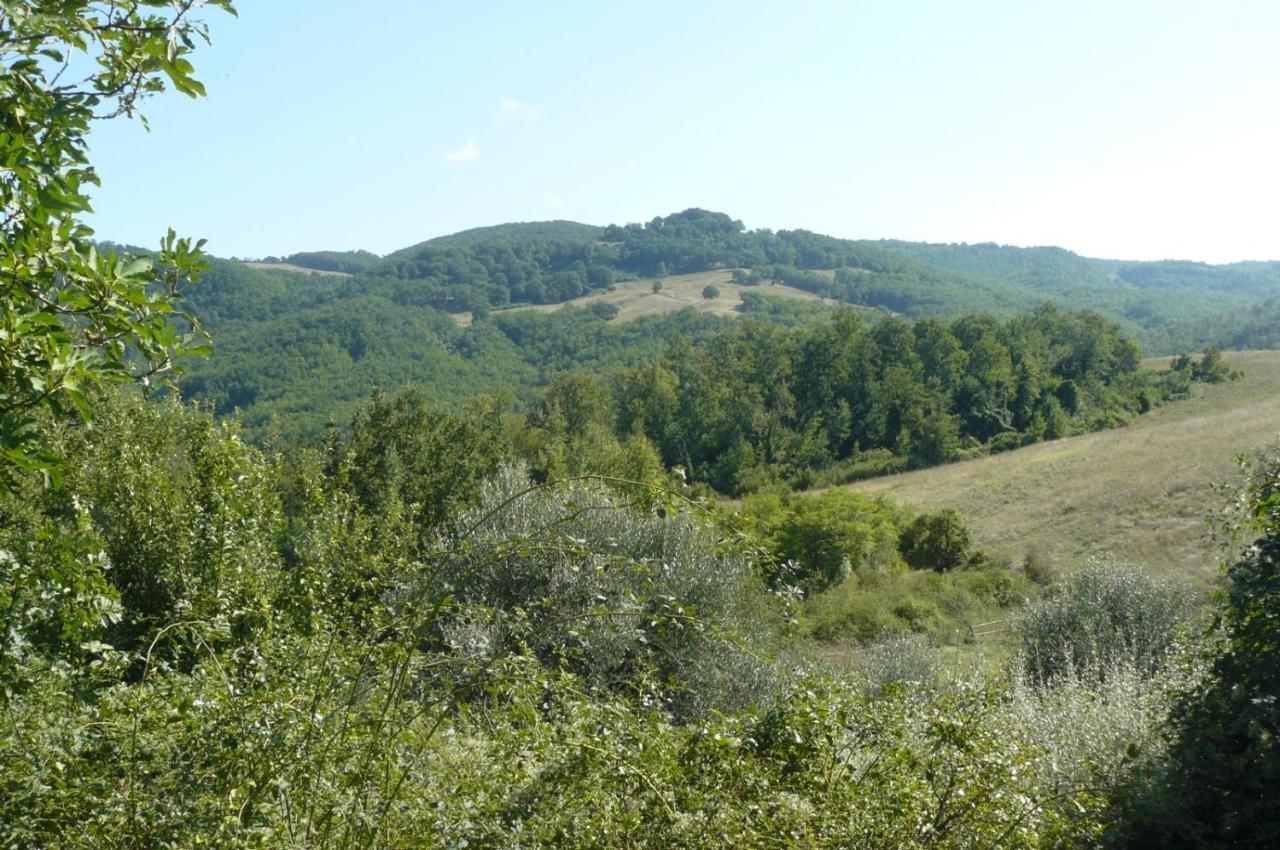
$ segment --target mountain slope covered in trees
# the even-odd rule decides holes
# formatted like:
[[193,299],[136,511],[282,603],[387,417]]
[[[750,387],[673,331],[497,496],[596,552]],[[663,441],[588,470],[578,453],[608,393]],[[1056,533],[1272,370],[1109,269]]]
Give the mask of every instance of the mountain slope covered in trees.
[[[665,276],[719,269],[744,287],[739,313],[775,323],[820,325],[830,320],[816,307],[791,308],[770,295],[789,291],[770,282],[885,314],[952,319],[975,313],[1009,316],[1051,301],[1066,309],[1093,308],[1140,342],[1146,354],[1219,345],[1226,347],[1274,342],[1274,300],[1280,292],[1280,264],[1125,263],[1084,258],[1061,249],[842,240],[805,231],[750,231],[725,214],[693,209],[637,225],[599,227],[564,221],[522,223],[479,228],[419,243],[382,258],[363,252],[313,252],[284,258],[289,264],[341,275],[309,275],[220,260],[190,292],[189,305],[215,336],[218,350],[208,360],[189,363],[184,396],[210,402],[220,413],[240,409],[251,432],[262,433],[272,420],[285,435],[317,436],[329,419],[343,420],[371,388],[422,384],[438,401],[497,391],[529,404],[548,381],[564,371],[638,365],[654,358],[678,340],[705,341],[729,326],[712,316],[654,315],[622,324],[607,302],[549,315],[508,313],[507,305],[554,305],[614,287],[620,281],[651,282],[657,299]],[[447,315],[465,312],[476,321],[463,329]]]
[[[750,230],[724,213],[690,209],[641,224],[595,226],[566,221],[517,223],[471,229],[401,249],[381,259],[365,252],[311,252],[283,258],[293,265],[369,276],[364,288],[383,286],[402,302],[454,310],[522,303],[557,303],[620,280],[730,268],[751,270],[755,280],[778,279],[846,301],[914,315],[956,316],[981,310],[1009,313],[1051,299],[1068,308],[1097,308],[1138,330],[1156,333],[1172,322],[1221,312],[1227,307],[1280,295],[1280,262],[1250,262],[1217,266],[1185,261],[1132,262],[1086,258],[1057,247],[1020,248],[993,244],[938,244],[840,239],[803,230]],[[844,275],[805,275],[820,270]]]

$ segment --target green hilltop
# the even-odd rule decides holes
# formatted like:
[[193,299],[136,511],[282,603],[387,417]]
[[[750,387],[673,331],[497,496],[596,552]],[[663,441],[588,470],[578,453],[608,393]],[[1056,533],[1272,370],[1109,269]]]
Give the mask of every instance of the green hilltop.
[[[740,315],[787,324],[827,322],[832,303],[854,305],[879,315],[953,319],[978,312],[1005,318],[1051,301],[1064,309],[1094,309],[1138,341],[1147,355],[1206,347],[1263,347],[1280,343],[1280,263],[1241,263],[1223,266],[1186,262],[1126,262],[1085,258],[1062,249],[838,239],[804,230],[750,230],[724,213],[690,209],[641,224],[600,227],[566,221],[516,223],[477,228],[423,242],[381,257],[360,251],[298,253],[268,264],[218,261],[190,297],[190,306],[213,332],[219,350],[208,360],[189,364],[183,395],[210,402],[222,413],[240,410],[252,433],[272,426],[287,435],[317,435],[329,418],[343,419],[372,388],[421,384],[437,400],[454,402],[479,393],[504,391],[526,402],[557,373],[647,362],[678,339],[707,340]],[[672,314],[689,305],[649,284],[717,271],[724,277],[711,312]],[[616,293],[633,305],[621,315],[609,296]]]

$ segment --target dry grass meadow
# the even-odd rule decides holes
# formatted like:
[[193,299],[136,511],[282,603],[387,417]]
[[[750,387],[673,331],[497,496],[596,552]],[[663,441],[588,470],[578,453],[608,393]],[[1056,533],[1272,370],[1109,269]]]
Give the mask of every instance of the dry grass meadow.
[[[1194,398],[1167,404],[1123,428],[1038,444],[1007,453],[858,483],[852,488],[868,494],[883,494],[920,509],[955,508],[971,525],[979,544],[1018,563],[1034,552],[1054,570],[1068,569],[1093,553],[1110,553],[1207,587],[1230,548],[1211,532],[1210,516],[1225,509],[1229,497],[1225,491],[1242,481],[1236,455],[1250,455],[1280,437],[1280,351],[1254,351],[1229,353],[1227,360],[1245,373],[1240,381],[1198,389]],[[1164,360],[1149,364],[1159,369]]]
[[257,269],[283,271],[304,274],[341,277],[350,277],[350,273],[328,270],[321,270],[309,268],[287,263],[273,263],[245,261],[244,265]]
[[[836,302],[799,289],[779,284],[770,284],[748,287],[733,283],[731,270],[718,270],[706,272],[663,277],[663,289],[657,293],[652,292],[652,279],[640,279],[616,283],[611,290],[594,292],[561,304],[532,305],[507,308],[513,311],[554,312],[566,306],[584,308],[600,302],[617,305],[619,311],[613,322],[626,322],[646,316],[666,314],[690,307],[699,311],[727,317],[738,316],[742,290],[751,289],[762,294],[823,303],[834,306]],[[702,289],[709,284],[720,290],[717,299],[702,298]],[[462,326],[470,325],[472,317],[469,313],[454,314],[455,320]]]

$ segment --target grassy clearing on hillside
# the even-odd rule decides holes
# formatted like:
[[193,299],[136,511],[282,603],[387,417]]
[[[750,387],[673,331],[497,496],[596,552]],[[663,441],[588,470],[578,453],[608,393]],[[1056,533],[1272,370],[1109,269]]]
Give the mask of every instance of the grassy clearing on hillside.
[[[867,494],[886,494],[919,510],[956,509],[972,527],[978,545],[1020,563],[1032,552],[1055,570],[1071,569],[1091,554],[1108,552],[1207,587],[1226,551],[1212,536],[1207,517],[1224,507],[1224,496],[1214,485],[1240,482],[1236,455],[1250,455],[1280,436],[1280,351],[1229,353],[1227,362],[1245,372],[1243,380],[1198,389],[1195,398],[1166,405],[1122,428],[1033,445],[1011,452],[935,468],[860,482],[852,488]],[[1150,364],[1163,369],[1167,359]]]
[[[729,317],[739,316],[738,308],[741,303],[741,293],[746,289],[766,295],[792,298],[835,306],[839,302],[799,289],[779,284],[765,284],[749,287],[734,283],[730,269],[664,277],[662,290],[657,293],[652,292],[653,280],[648,278],[619,282],[611,290],[598,291],[561,304],[529,305],[507,308],[512,311],[555,312],[565,306],[586,307],[602,302],[616,305],[620,310],[613,322],[624,322],[652,315],[661,315],[692,307],[700,312]],[[453,318],[462,326],[469,326],[472,320],[471,313],[458,313]],[[718,297],[711,299],[702,297],[702,289],[713,284],[719,291]]]
[[333,270],[323,270],[310,268],[287,263],[245,262],[244,265],[257,269],[282,271],[326,276],[351,277],[350,273]]

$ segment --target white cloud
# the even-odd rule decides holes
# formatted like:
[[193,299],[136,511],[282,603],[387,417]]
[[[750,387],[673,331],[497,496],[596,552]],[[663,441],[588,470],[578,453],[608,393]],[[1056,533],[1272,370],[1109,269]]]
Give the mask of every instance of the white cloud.
[[538,122],[541,118],[541,110],[535,105],[513,99],[503,99],[499,106],[499,122],[505,124],[532,124]]
[[456,163],[472,162],[479,159],[480,153],[477,145],[474,139],[468,139],[465,145],[456,149],[447,150],[443,153],[442,157],[445,162]]

